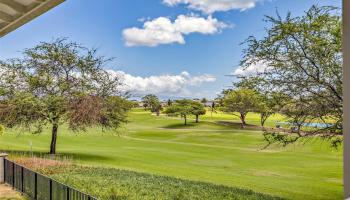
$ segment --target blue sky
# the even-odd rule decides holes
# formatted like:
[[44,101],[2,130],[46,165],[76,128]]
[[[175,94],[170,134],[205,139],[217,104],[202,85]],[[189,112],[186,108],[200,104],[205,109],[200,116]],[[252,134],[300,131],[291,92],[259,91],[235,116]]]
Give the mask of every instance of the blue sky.
[[99,54],[116,58],[114,62],[106,66],[111,72],[121,76],[126,85],[123,89],[131,91],[136,97],[148,93],[155,93],[163,98],[172,97],[202,97],[213,98],[223,89],[231,84],[232,78],[224,75],[233,73],[238,66],[244,46],[239,44],[251,35],[259,37],[265,35],[264,28],[268,25],[262,21],[264,15],[274,15],[277,8],[282,16],[289,10],[294,15],[300,15],[313,4],[341,6],[341,0],[98,0],[68,0],[64,3],[8,35],[0,39],[0,59],[20,56],[20,51],[26,48],[32,47],[42,41],[49,41],[58,37],[67,37],[88,47],[95,47],[99,49]]

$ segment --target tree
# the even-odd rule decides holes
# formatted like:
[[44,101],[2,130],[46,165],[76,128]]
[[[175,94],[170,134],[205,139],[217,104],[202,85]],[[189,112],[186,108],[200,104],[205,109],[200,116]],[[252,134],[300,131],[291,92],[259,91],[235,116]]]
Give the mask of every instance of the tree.
[[[342,134],[342,116],[343,112],[342,105],[343,100],[342,89],[342,25],[341,15],[337,12],[339,8],[312,6],[303,16],[297,17],[293,17],[290,13],[283,19],[278,13],[276,17],[266,17],[266,21],[270,24],[265,37],[258,39],[254,37],[250,36],[246,42],[248,47],[244,51],[244,58],[241,63],[244,68],[259,64],[265,70],[252,76],[262,78],[264,81],[261,88],[265,91],[272,91],[280,93],[292,99],[296,108],[303,104],[305,110],[317,109],[311,114],[326,123],[326,119],[330,119],[336,123],[326,128],[337,134]],[[311,115],[307,112],[304,112],[305,115]]]
[[121,123],[126,122],[126,113],[130,107],[128,101],[121,97],[118,97],[122,94],[118,90],[120,82],[118,77],[113,76],[103,69],[110,59],[106,59],[97,55],[96,49],[88,49],[76,43],[67,41],[67,39],[58,39],[49,43],[43,42],[33,48],[24,50],[22,58],[1,61],[0,66],[0,74],[1,78],[0,85],[0,122],[8,127],[14,127],[18,126],[27,128],[31,130],[35,133],[40,133],[45,125],[51,125],[51,134],[50,153],[55,154],[59,126],[64,123],[68,122],[70,128],[77,131],[83,130],[87,127],[97,125],[103,128],[111,128],[115,129],[119,127]]
[[251,77],[238,77],[239,81],[234,83],[235,88],[243,88],[251,90],[254,90],[259,96],[259,103],[256,112],[260,113],[260,124],[263,128],[264,127],[266,120],[271,116],[277,112],[279,112],[289,99],[290,98],[282,93],[269,90],[265,90],[264,86],[265,82],[265,81],[262,77],[258,76],[257,77],[253,76]]
[[[314,131],[308,131],[302,130],[302,127],[311,120],[317,118],[317,104],[306,104],[301,101],[291,99],[288,101],[286,101],[284,107],[279,111],[285,115],[288,120],[288,126],[291,127],[291,131],[288,133],[273,130],[269,131],[265,130],[264,135],[265,140],[269,143],[263,148],[267,148],[270,145],[276,142],[282,143],[284,147],[289,144],[293,143],[297,141],[301,138],[314,135]],[[332,145],[336,148],[339,144],[339,138],[334,137],[335,140],[331,140]]]
[[147,94],[149,95],[146,95],[143,97],[142,98],[143,105],[145,109],[145,110],[150,109],[151,109],[153,103],[157,101],[158,101],[158,97],[157,96],[152,94]]
[[184,125],[187,125],[187,116],[192,114],[193,110],[193,102],[194,101],[185,99],[183,100],[177,100],[170,106],[164,111],[166,112],[164,113],[171,114],[179,115],[184,118]]
[[260,123],[263,128],[266,121],[269,117],[275,113],[274,105],[270,93],[268,91],[264,91],[260,86],[262,85],[263,79],[259,77],[238,77],[239,81],[234,83],[235,88],[243,88],[251,90],[254,90],[258,95],[259,93],[259,103],[257,109],[256,107],[256,112],[260,113]]
[[[246,115],[250,112],[256,111],[257,110],[259,106],[260,96],[253,90],[242,88],[237,88],[239,89],[228,91],[230,92],[226,92],[223,98],[223,111],[226,112],[231,113],[239,117],[241,121],[241,127],[244,128],[246,124]],[[237,112],[240,114],[235,114]]]
[[260,123],[263,128],[265,124],[265,123],[268,118],[276,113],[281,112],[282,108],[287,105],[287,104],[290,100],[291,99],[287,96],[281,93],[275,92],[270,92],[266,93],[260,94],[260,100],[258,108],[256,112],[260,113]]
[[192,104],[192,109],[191,114],[193,114],[196,118],[196,123],[200,122],[199,121],[199,115],[204,115],[206,114],[206,110],[203,104],[195,101],[193,101]]
[[168,99],[167,104],[167,106],[171,106],[173,102],[171,99]]
[[144,96],[142,99],[143,104],[145,108],[145,109],[149,109],[152,113],[153,112],[157,113],[157,116],[159,116],[159,114],[162,108],[162,106],[157,96],[152,94],[147,94],[149,95]]
[[142,106],[143,106],[145,111],[147,110],[148,106],[148,104],[147,103],[143,101]]
[[160,111],[163,109],[162,105],[159,101],[154,103],[152,108],[153,112],[155,112],[158,117],[160,115]]
[[4,133],[5,131],[4,128],[5,130],[4,125],[3,127],[0,123],[0,135],[1,137]]
[[211,111],[211,118],[214,111],[215,111],[216,107],[215,101],[212,101],[210,109]]
[[201,101],[201,103],[205,105],[208,101],[206,98],[202,98]]

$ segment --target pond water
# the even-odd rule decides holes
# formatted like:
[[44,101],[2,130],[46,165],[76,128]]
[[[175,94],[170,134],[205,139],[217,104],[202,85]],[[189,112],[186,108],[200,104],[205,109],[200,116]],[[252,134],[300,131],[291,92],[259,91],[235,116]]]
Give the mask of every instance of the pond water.
[[[302,125],[306,127],[321,128],[325,128],[333,126],[335,124],[323,123],[319,123],[313,122],[315,123],[305,123]],[[293,125],[293,123],[287,122],[277,122],[276,125]]]

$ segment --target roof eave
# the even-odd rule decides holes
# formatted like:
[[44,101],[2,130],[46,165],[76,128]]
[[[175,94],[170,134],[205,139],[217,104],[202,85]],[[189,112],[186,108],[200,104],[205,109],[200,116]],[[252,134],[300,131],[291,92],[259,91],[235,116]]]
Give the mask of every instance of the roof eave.
[[65,1],[66,0],[46,0],[48,1],[43,1],[41,4],[25,13],[19,17],[2,28],[0,30],[0,37],[2,37],[18,28],[32,20],[39,16],[43,14],[54,7],[55,7]]

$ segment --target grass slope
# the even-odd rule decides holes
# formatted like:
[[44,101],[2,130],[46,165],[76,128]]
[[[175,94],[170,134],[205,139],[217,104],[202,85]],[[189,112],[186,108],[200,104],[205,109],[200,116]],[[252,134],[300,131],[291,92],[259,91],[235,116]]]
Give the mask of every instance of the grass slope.
[[[232,123],[218,123],[218,121],[227,121],[229,116],[219,114],[213,119],[207,119],[211,116],[204,116],[205,120],[198,124],[192,123],[188,126],[183,126],[180,119],[150,116],[150,113],[135,109],[130,115],[130,123],[120,130],[120,134],[103,133],[98,129],[91,129],[86,133],[76,134],[70,133],[64,126],[59,130],[58,151],[66,155],[72,156],[76,162],[80,164],[124,169],[197,181],[201,181],[254,190],[256,192],[292,199],[342,199],[342,150],[331,149],[329,143],[323,141],[316,138],[304,144],[300,143],[284,148],[276,146],[265,150],[260,149],[265,144],[260,131],[238,129],[239,125]],[[0,149],[26,151],[30,150],[29,144],[33,143],[33,151],[48,152],[50,136],[47,132],[40,135],[21,134],[11,133],[0,137]],[[251,117],[256,118],[254,116],[248,116],[248,123]],[[273,123],[272,119],[267,123]]]
[[50,169],[50,172],[43,170],[41,172],[48,174],[55,179],[80,189],[87,193],[91,194],[101,200],[130,199],[141,200],[145,199],[180,200],[200,200],[204,199],[219,200],[227,199],[240,200],[277,200],[282,198],[256,193],[250,190],[246,190],[219,185],[179,179],[163,176],[159,176],[148,174],[110,168],[83,167],[77,166],[69,166],[63,169]]

